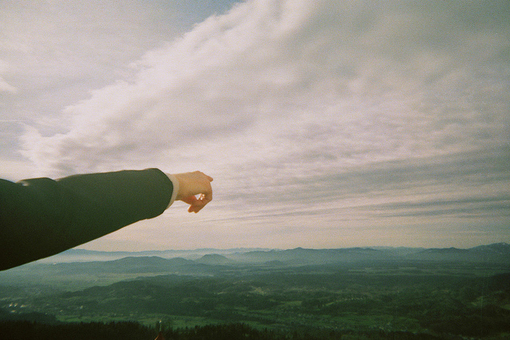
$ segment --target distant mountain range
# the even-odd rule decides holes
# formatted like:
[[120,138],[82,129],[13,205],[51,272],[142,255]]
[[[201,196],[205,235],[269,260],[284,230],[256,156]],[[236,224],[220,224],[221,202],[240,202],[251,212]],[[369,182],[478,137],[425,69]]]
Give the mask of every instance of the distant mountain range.
[[271,249],[259,248],[244,248],[216,249],[208,248],[189,250],[161,250],[139,251],[132,252],[126,251],[98,251],[75,248],[63,252],[54,256],[39,261],[37,262],[44,263],[79,262],[102,261],[109,261],[121,259],[127,257],[151,257],[155,256],[167,259],[180,257],[191,260],[196,260],[206,255],[226,255],[256,251],[268,251]]
[[300,248],[278,251],[254,251],[237,254],[232,254],[230,258],[242,262],[260,262],[279,261],[286,264],[299,265],[314,264],[345,263],[367,261],[411,260],[416,261],[443,261],[466,262],[481,263],[485,262],[500,263],[510,263],[510,245],[506,243],[489,244],[468,249],[448,248],[430,248],[426,249],[418,248],[386,248],[382,249],[372,248],[353,248],[331,249],[306,249]]
[[164,276],[172,275],[180,277],[188,276],[195,277],[237,276],[249,273],[268,273],[343,269],[348,270],[377,270],[383,268],[394,270],[402,269],[437,272],[443,270],[447,271],[470,270],[484,270],[489,267],[506,272],[510,270],[510,245],[506,243],[498,243],[465,249],[451,248],[390,248],[386,247],[374,248],[310,249],[299,248],[283,250],[251,249],[233,249],[227,250],[207,249],[182,251],[140,252],[101,252],[78,249],[70,250],[48,259],[31,263],[4,271],[0,271],[0,286],[14,286],[44,281],[46,285],[68,282],[75,290],[93,286],[110,284],[117,281],[141,277]]
[[108,252],[79,249],[72,249],[50,258],[38,262],[45,263],[108,261],[112,262],[112,270],[119,267],[124,267],[125,262],[129,262],[130,266],[147,268],[148,261],[158,268],[179,266],[188,268],[192,265],[225,265],[248,264],[266,264],[291,266],[357,262],[366,261],[412,260],[417,261],[445,261],[479,263],[487,262],[496,263],[510,263],[510,244],[504,243],[496,243],[467,249],[451,248],[407,248],[401,247],[393,248],[389,247],[322,249],[311,249],[299,248],[283,250],[255,249],[246,249],[240,248],[223,250],[217,249],[177,250],[134,252]]

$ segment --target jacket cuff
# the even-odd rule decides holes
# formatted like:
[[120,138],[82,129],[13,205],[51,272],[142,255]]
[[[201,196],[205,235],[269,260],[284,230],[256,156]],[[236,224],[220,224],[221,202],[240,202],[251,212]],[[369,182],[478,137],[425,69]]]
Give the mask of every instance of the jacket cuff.
[[165,173],[172,183],[173,185],[173,189],[171,198],[167,208],[171,206],[175,200],[177,195],[179,191],[179,182],[177,178],[173,175],[171,174]]

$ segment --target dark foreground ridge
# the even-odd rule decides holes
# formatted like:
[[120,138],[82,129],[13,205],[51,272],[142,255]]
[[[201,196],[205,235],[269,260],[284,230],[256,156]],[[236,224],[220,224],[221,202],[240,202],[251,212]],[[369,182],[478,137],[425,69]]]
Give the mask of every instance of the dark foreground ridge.
[[[382,339],[424,340],[445,339],[455,339],[455,337],[439,337],[428,334],[416,334],[411,332],[373,331],[343,331],[312,329],[301,329],[290,332],[278,331],[265,329],[260,331],[245,324],[222,324],[180,329],[172,329],[161,332],[166,340],[300,340],[371,339],[375,340]],[[0,333],[5,340],[16,339],[61,340],[127,340],[154,339],[157,333],[154,329],[131,322],[91,323],[85,323],[58,325],[52,325],[40,324],[27,321],[23,322],[0,322]]]

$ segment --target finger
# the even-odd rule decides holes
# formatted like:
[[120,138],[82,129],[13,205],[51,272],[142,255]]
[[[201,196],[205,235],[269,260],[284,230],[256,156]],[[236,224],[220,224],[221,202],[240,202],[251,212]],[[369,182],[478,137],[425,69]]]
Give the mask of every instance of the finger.
[[212,201],[212,193],[208,192],[210,193],[202,194],[201,195],[198,201],[198,202],[200,206],[200,210],[202,208],[210,202]]
[[189,212],[193,212],[197,213],[210,202],[211,199],[206,195],[205,194],[201,194],[198,199],[195,199],[192,203],[188,210]]
[[198,212],[203,206],[200,199],[198,199],[194,196],[192,196],[182,199],[182,201],[190,205],[188,208],[188,212]]
[[188,208],[188,212],[192,212],[197,213],[204,207],[204,204],[197,203],[200,201],[198,201],[192,205]]
[[182,201],[188,204],[193,205],[197,200],[197,198],[193,195],[182,199]]

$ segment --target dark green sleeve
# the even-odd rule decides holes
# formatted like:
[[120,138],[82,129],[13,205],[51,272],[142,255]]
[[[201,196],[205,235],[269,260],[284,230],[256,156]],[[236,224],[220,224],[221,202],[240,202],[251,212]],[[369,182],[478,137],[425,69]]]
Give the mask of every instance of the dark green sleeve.
[[0,247],[2,254],[0,260],[0,270],[6,269],[52,255],[100,237],[140,220],[158,216],[166,209],[170,201],[173,188],[172,183],[164,173],[157,169],[148,169],[139,171],[125,171],[71,176],[57,180],[42,178],[26,180],[16,183],[0,180]]

